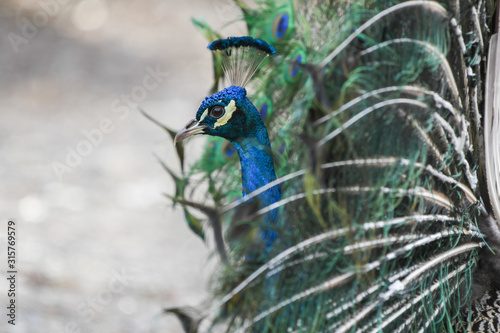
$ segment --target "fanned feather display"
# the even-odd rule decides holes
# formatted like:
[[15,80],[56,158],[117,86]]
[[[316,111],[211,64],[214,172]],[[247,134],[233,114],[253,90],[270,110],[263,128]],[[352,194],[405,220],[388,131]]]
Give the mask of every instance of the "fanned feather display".
[[[221,33],[210,33],[210,45],[232,85],[245,87],[252,76],[248,96],[254,105],[247,106],[244,93],[233,97],[234,86],[212,96],[215,104],[201,107],[196,117],[182,132],[212,135],[201,158],[187,173],[177,177],[194,192],[208,185],[204,203],[191,201],[183,189],[172,199],[184,207],[189,224],[192,210],[201,211],[217,235],[218,250],[223,260],[213,280],[213,298],[200,308],[199,318],[190,320],[192,332],[498,332],[500,290],[496,277],[500,272],[500,264],[494,253],[500,250],[500,96],[499,89],[500,71],[497,6],[493,1],[282,1],[257,0],[252,4],[236,0],[251,37],[212,40]],[[236,121],[252,118],[253,112],[258,112],[267,131],[255,131]],[[253,191],[244,190],[255,173],[251,167],[271,175]],[[260,165],[272,154],[273,168]],[[266,56],[273,54],[272,61],[258,67]],[[270,152],[262,132],[269,136]],[[257,149],[246,147],[257,140]],[[252,120],[259,129],[260,121]]]

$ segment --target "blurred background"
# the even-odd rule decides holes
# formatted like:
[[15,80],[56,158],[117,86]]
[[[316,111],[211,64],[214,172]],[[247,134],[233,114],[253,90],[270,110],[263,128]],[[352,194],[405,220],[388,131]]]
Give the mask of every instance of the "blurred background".
[[[162,193],[173,193],[173,183],[162,169],[156,156],[175,167],[177,163],[172,142],[163,131],[139,113],[137,106],[171,128],[180,129],[192,118],[212,83],[211,56],[206,47],[207,41],[195,30],[190,18],[204,16],[210,24],[226,33],[244,34],[227,25],[239,15],[229,0],[206,1],[156,0],[1,0],[0,5],[0,222],[0,268],[6,274],[6,221],[13,218],[17,224],[17,311],[16,326],[7,325],[4,310],[0,311],[0,332],[181,332],[181,326],[174,317],[159,315],[163,307],[199,304],[207,296],[207,283],[211,265],[207,246],[188,230],[181,211],[172,209]],[[192,155],[188,160],[193,162],[201,150],[204,139],[194,139],[188,145]],[[7,280],[0,276],[0,293],[6,305]]]

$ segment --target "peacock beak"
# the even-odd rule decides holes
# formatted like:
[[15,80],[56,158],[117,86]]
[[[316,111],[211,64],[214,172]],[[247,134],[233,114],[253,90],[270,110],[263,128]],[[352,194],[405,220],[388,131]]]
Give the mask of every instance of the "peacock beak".
[[198,120],[194,119],[192,119],[184,128],[177,133],[174,139],[174,146],[178,142],[182,141],[186,138],[196,134],[202,133],[204,129],[208,127],[209,126],[204,125],[200,125]]

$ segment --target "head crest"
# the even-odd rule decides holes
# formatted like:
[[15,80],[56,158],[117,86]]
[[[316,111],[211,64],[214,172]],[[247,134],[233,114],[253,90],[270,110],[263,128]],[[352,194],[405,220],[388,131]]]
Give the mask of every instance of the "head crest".
[[244,87],[254,74],[261,63],[267,56],[273,55],[277,52],[270,44],[260,39],[256,39],[248,37],[230,37],[226,39],[221,39],[214,41],[208,45],[208,48],[213,51],[216,56],[219,60],[226,75],[232,85]]

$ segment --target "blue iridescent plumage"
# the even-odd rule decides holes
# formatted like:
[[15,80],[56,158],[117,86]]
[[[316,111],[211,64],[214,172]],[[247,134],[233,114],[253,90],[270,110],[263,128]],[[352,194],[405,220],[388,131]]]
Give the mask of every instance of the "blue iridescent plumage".
[[[267,131],[262,116],[247,96],[245,88],[233,85],[205,98],[197,111],[196,118],[178,135],[179,141],[191,133],[198,134],[204,134],[221,137],[230,141],[233,145],[239,156],[241,168],[242,188],[243,197],[276,180],[271,147]],[[244,47],[250,49],[245,52],[257,50],[262,52],[250,54],[259,59],[248,58],[248,64],[244,62],[241,67],[230,69],[235,70],[249,71],[250,64],[259,64],[262,60],[262,53],[272,55],[277,52],[272,46],[261,40],[248,37],[237,37],[214,41],[209,45],[209,49],[216,51],[221,51],[224,55],[228,49]],[[271,247],[276,238],[276,227],[278,219],[278,210],[271,210],[264,218],[265,223],[260,227],[260,234],[267,248]],[[261,193],[254,198],[245,202],[245,206],[266,207],[280,200],[280,186],[274,186]],[[224,114],[218,117],[212,115],[213,108],[224,108]]]

